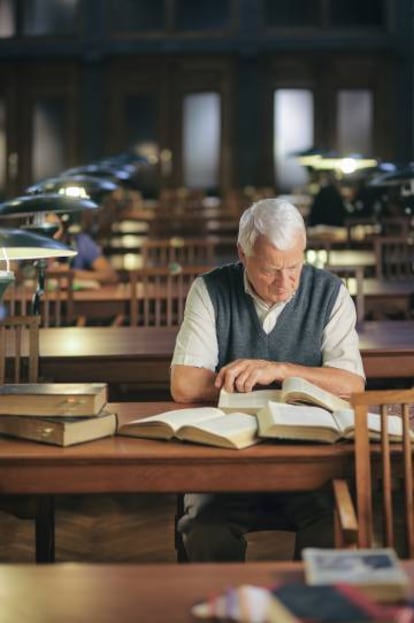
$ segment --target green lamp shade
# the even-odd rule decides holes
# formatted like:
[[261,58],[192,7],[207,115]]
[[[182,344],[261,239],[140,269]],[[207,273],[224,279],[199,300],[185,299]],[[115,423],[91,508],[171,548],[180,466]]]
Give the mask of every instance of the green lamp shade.
[[26,216],[30,216],[42,213],[68,213],[79,212],[84,210],[97,209],[99,206],[94,202],[87,198],[75,198],[55,193],[49,194],[37,194],[18,197],[7,201],[0,204],[0,217],[6,217],[13,218]]
[[24,230],[14,229],[0,228],[0,260],[13,260],[36,259],[59,257],[72,257],[76,255],[77,251],[54,239]]
[[368,184],[370,186],[395,186],[402,185],[414,179],[414,163],[411,163],[405,167],[397,168],[393,171],[386,172],[378,175],[372,178]]
[[81,194],[82,190],[89,197],[100,193],[113,192],[118,186],[115,182],[108,179],[101,178],[88,175],[74,175],[72,176],[65,176],[49,178],[28,187],[25,192],[29,194],[50,193],[57,193],[60,195],[65,195],[71,197],[85,197]]

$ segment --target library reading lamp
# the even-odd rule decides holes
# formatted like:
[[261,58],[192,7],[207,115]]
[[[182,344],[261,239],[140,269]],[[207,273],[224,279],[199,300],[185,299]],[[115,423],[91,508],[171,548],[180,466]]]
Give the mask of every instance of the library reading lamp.
[[97,204],[86,198],[75,198],[53,193],[22,196],[0,204],[0,218],[26,218],[25,224],[19,229],[12,230],[2,229],[0,235],[0,247],[2,251],[2,257],[6,262],[6,270],[2,276],[1,283],[0,298],[6,288],[14,279],[14,275],[9,269],[9,262],[12,258],[16,260],[33,259],[37,261],[38,277],[37,287],[32,300],[32,314],[39,314],[40,300],[44,290],[46,265],[46,259],[53,257],[73,257],[77,251],[51,237],[57,232],[56,226],[48,224],[45,219],[46,214],[51,213],[69,214],[86,210],[99,208]]

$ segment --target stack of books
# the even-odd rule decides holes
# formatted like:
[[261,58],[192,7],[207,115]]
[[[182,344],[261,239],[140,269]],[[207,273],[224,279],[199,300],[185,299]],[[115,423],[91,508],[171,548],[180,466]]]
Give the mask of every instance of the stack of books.
[[60,446],[68,446],[109,436],[115,435],[117,427],[117,415],[109,410],[107,404],[107,383],[31,383],[29,384],[5,384],[0,387],[0,434]]

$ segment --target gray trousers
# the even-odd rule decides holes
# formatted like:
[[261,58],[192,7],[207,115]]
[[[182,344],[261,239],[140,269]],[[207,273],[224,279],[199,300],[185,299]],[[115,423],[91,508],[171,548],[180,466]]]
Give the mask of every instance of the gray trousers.
[[190,562],[235,561],[244,561],[247,543],[244,536],[247,532],[257,529],[263,515],[275,517],[278,529],[296,531],[294,559],[301,560],[301,550],[305,547],[317,547],[326,548],[333,547],[333,500],[330,490],[319,490],[310,492],[296,492],[268,494],[244,494],[235,493],[213,494],[186,494],[184,502],[185,513],[178,523],[178,530],[182,535],[188,558]]

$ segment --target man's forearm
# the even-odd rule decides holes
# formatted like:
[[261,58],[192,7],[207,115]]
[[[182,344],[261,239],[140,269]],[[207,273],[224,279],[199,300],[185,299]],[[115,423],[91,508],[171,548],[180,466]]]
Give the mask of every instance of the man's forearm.
[[209,369],[183,365],[173,365],[171,369],[171,375],[170,388],[173,399],[177,402],[217,402],[219,391],[214,384],[216,374]]

